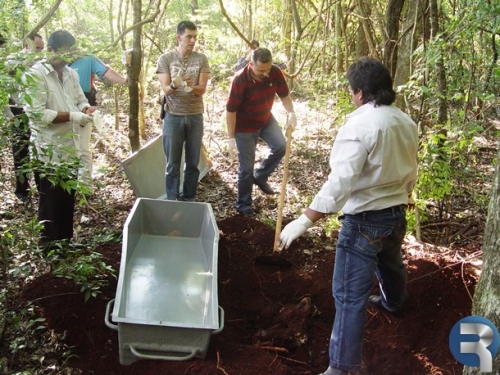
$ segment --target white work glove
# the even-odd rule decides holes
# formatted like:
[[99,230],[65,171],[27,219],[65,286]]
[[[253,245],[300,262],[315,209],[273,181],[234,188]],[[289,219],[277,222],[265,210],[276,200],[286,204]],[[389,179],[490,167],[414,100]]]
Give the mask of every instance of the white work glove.
[[279,250],[288,248],[292,242],[306,232],[308,228],[309,228],[314,224],[304,213],[299,218],[291,222],[287,225],[285,227],[282,231],[279,238]]
[[287,126],[290,126],[292,131],[292,133],[295,129],[297,125],[297,120],[296,116],[294,112],[289,112],[287,118]]
[[231,161],[235,159],[238,154],[238,150],[236,144],[236,142],[234,138],[232,138],[228,139],[228,145],[229,157]]
[[180,75],[176,75],[178,76],[174,77],[171,83],[171,87],[175,89],[179,88],[183,83],[182,77]]
[[183,87],[185,92],[191,92],[193,90],[192,87],[188,86],[187,82],[185,81],[183,81],[182,84]]
[[104,126],[101,119],[100,112],[99,110],[95,110],[92,115],[95,128],[96,128],[99,133],[99,134],[104,135],[106,134],[108,129]]
[[92,122],[93,122],[93,120],[92,116],[87,115],[82,112],[69,112],[70,117],[70,121],[83,127]]

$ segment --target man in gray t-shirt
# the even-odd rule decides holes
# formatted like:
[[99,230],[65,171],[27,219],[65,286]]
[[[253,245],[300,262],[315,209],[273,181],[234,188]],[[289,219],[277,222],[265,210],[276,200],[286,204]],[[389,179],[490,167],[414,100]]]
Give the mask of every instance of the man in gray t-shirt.
[[[177,35],[178,45],[175,49],[160,56],[157,62],[157,74],[165,97],[163,127],[163,145],[167,160],[166,175],[166,191],[168,200],[175,200],[194,201],[198,185],[199,171],[198,167],[201,151],[203,132],[203,117],[204,107],[202,95],[205,93],[210,73],[210,69],[207,57],[203,54],[193,50],[197,36],[197,28],[195,24],[189,21],[181,21],[177,27]],[[184,183],[180,194],[180,172],[183,150],[185,146],[185,155]]]

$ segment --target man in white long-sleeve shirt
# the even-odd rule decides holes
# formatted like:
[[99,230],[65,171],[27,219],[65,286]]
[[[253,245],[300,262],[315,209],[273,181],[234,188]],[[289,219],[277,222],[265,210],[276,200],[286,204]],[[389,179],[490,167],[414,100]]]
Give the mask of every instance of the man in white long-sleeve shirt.
[[[418,144],[416,124],[400,110],[391,105],[396,99],[388,69],[378,61],[370,58],[361,58],[348,69],[347,76],[356,110],[352,112],[348,121],[339,131],[332,149],[330,159],[331,172],[328,179],[310,205],[300,217],[287,225],[281,233],[280,242],[286,248],[318,220],[327,215],[341,212],[342,227],[337,241],[333,281],[333,290],[336,312],[329,348],[330,364],[324,375],[341,375],[360,369],[362,358],[362,347],[367,300],[376,308],[393,314],[397,313],[406,298],[406,270],[402,261],[401,248],[406,229],[405,209],[417,177],[417,152]],[[372,295],[374,273],[379,281],[380,295]]]
[[[75,38],[68,32],[64,30],[60,30],[51,34],[47,42],[48,60],[35,64],[26,75],[36,83],[36,94],[32,96],[31,101],[24,106],[29,118],[33,144],[33,158],[40,161],[45,167],[43,173],[37,172],[40,176],[40,192],[38,216],[43,225],[40,241],[45,242],[56,240],[71,239],[73,232],[74,190],[63,188],[59,182],[77,180],[77,168],[69,175],[61,177],[51,173],[59,168],[62,162],[72,162],[78,157],[77,148],[73,135],[78,127],[91,126],[92,120],[91,114],[95,111],[96,107],[90,106],[80,86],[77,73],[66,66],[68,58],[59,56],[68,52],[75,42]],[[54,185],[50,180],[55,180]]]

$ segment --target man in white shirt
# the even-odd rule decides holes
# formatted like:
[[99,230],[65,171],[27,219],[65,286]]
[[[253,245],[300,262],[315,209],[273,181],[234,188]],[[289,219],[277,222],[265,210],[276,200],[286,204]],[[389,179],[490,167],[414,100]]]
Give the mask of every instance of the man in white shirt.
[[[281,245],[286,248],[318,220],[328,215],[342,211],[342,226],[337,243],[333,280],[333,290],[336,312],[330,343],[330,365],[324,375],[340,375],[361,369],[362,347],[367,301],[380,310],[396,315],[407,297],[406,286],[406,270],[402,261],[401,246],[406,230],[405,208],[417,178],[417,151],[418,147],[417,126],[408,116],[392,105],[396,97],[388,68],[372,58],[362,58],[349,67],[347,76],[356,110],[352,112],[348,121],[339,131],[332,149],[330,159],[331,172],[328,179],[305,212],[283,229],[280,238]],[[372,294],[374,274],[379,280],[380,296]]]
[[[43,166],[43,173],[37,172],[40,176],[39,189],[40,194],[38,218],[43,224],[41,243],[56,240],[71,239],[73,232],[74,195],[75,191],[68,182],[76,182],[77,176],[77,166],[71,167],[71,163],[78,161],[77,145],[73,136],[77,127],[92,126],[92,114],[97,108],[90,106],[79,84],[78,74],[73,70],[67,67],[68,56],[63,55],[70,53],[70,49],[75,43],[75,39],[68,31],[60,30],[51,34],[47,42],[48,58],[34,65],[27,74],[36,84],[36,92],[31,98],[32,102],[23,106],[29,118],[33,144],[33,159],[38,160]],[[70,167],[68,175],[60,176],[62,163],[69,163]],[[67,189],[63,189],[62,185],[66,185]]]

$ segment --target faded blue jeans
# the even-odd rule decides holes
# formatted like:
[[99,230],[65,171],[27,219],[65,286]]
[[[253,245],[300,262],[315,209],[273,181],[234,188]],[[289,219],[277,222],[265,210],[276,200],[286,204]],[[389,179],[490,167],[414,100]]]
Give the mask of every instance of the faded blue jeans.
[[[166,113],[163,126],[163,146],[167,161],[166,172],[166,192],[168,200],[175,200],[179,199],[189,201],[195,200],[200,172],[198,168],[200,158],[203,134],[203,114],[189,115],[179,116]],[[182,193],[179,195],[182,166],[184,168]],[[185,166],[181,165],[182,159],[182,154],[185,147]]]
[[[268,123],[263,127],[257,131],[249,133],[235,132],[235,140],[237,145],[239,162],[238,177],[238,195],[236,203],[236,207],[237,211],[243,211],[252,207],[252,193],[254,178],[260,181],[265,182],[274,171],[279,164],[285,154],[286,148],[286,141],[282,130],[273,115]],[[254,170],[256,148],[259,137],[266,143],[270,150],[269,154],[265,159],[261,160],[259,167]]]
[[360,369],[362,360],[362,349],[367,301],[374,286],[374,275],[378,277],[383,305],[391,309],[398,309],[407,297],[406,288],[406,269],[402,260],[401,247],[406,229],[405,206],[401,205],[378,211],[368,211],[359,214],[341,216],[342,224],[336,248],[336,253],[332,287],[336,311],[329,348],[330,362],[331,367],[347,371],[355,371]]

